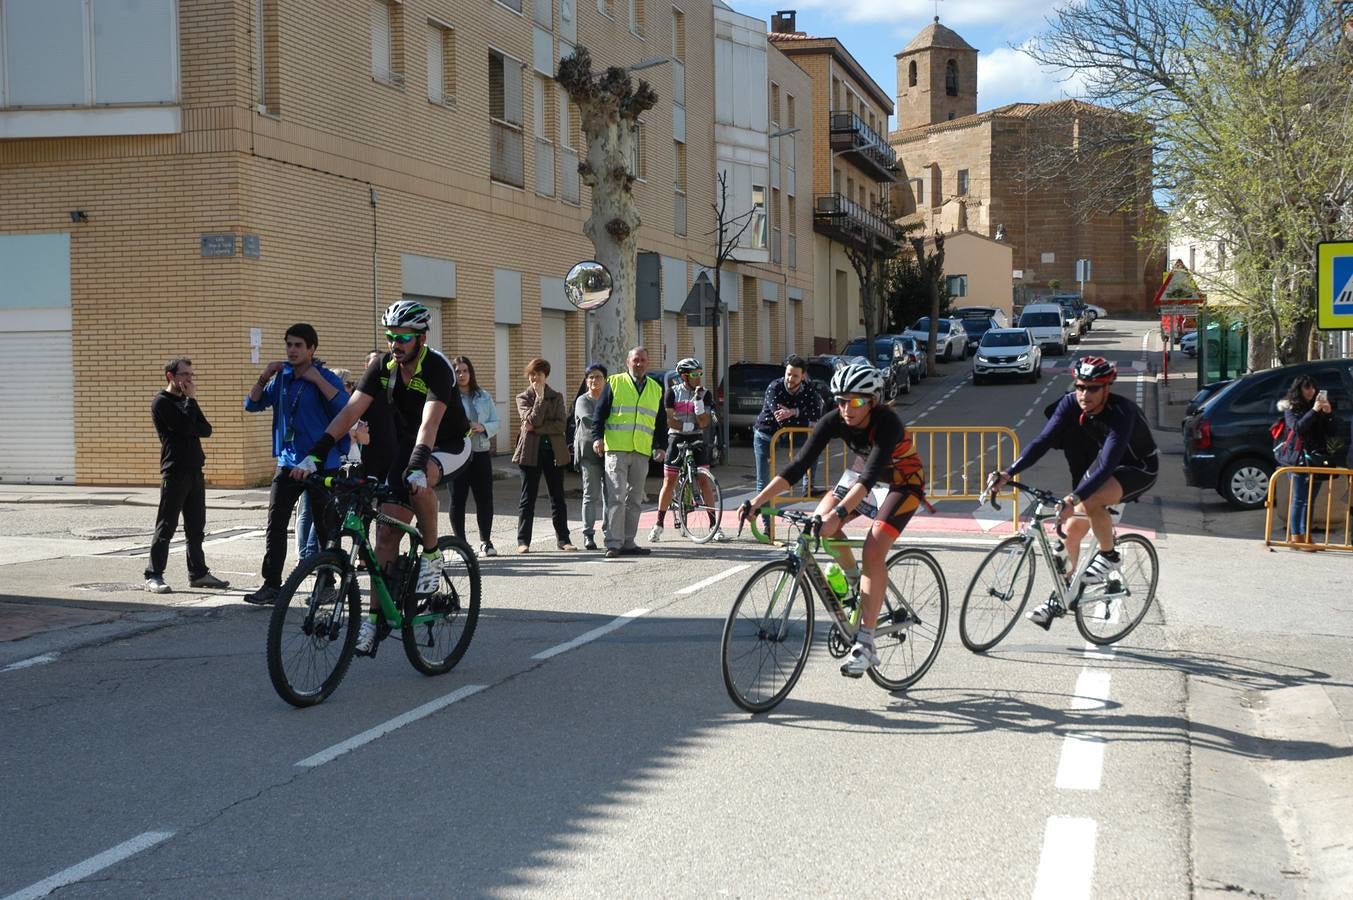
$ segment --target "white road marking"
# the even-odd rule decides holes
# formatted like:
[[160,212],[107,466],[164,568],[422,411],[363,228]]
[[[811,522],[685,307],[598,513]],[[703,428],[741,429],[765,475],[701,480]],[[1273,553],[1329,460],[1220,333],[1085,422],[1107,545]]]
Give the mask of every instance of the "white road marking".
[[650,610],[645,608],[641,608],[630,611],[607,624],[587,632],[573,639],[540,652],[531,657],[534,660],[544,660],[568,651],[594,640],[629,623],[634,620],[647,614]]
[[680,589],[675,592],[677,596],[682,596],[692,594],[721,580],[731,576],[750,567],[750,564],[742,564],[733,567],[709,577],[701,581],[684,588]]
[[296,766],[310,768],[322,765],[348,752],[373,741],[388,733],[425,717],[467,697],[486,689],[489,685],[466,685],[449,694],[420,706],[295,763]]
[[[266,537],[266,530],[251,530],[243,533],[220,538],[205,540],[202,545],[205,548],[246,539],[254,539]],[[170,544],[169,555],[187,552],[187,543]],[[127,558],[141,559],[150,557],[149,550],[131,554]]]
[[1090,710],[1103,708],[1109,699],[1111,677],[1109,673],[1086,670],[1082,670],[1075,686],[1075,694],[1072,699],[1071,710]]
[[1034,900],[1068,900],[1091,897],[1097,825],[1094,819],[1058,816],[1050,816],[1047,823],[1034,892]]
[[1056,788],[1066,790],[1098,790],[1101,784],[1105,743],[1103,739],[1094,735],[1068,734],[1064,740],[1056,778]]
[[58,658],[59,653],[55,652],[51,652],[23,659],[7,665],[0,669],[0,673],[19,670],[34,666],[46,664],[53,662]]
[[145,832],[127,841],[8,896],[3,900],[33,900],[44,897],[58,889],[78,882],[135,854],[147,849],[173,836],[174,832]]
[[1115,649],[1113,645],[1102,646],[1087,642],[1083,654],[1084,658],[1101,659],[1109,659],[1114,657]]

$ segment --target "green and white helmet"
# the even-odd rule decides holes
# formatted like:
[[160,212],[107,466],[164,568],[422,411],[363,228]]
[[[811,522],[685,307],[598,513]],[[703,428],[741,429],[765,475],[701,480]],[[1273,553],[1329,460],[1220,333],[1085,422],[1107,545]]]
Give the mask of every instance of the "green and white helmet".
[[411,300],[400,300],[390,305],[385,311],[382,317],[382,326],[389,328],[402,328],[420,332],[424,332],[428,329],[431,319],[431,314],[428,308],[420,302]]

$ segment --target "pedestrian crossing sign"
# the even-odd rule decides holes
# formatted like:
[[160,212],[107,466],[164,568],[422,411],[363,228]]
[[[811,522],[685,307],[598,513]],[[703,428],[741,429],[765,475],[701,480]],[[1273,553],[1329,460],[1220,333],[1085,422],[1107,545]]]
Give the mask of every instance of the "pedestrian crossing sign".
[[1353,329],[1353,242],[1320,242],[1317,247],[1317,328],[1321,330]]

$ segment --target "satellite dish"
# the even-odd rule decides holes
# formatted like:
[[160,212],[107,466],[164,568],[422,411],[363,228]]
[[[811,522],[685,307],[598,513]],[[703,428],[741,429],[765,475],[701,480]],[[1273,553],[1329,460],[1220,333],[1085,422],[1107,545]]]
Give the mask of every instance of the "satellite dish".
[[605,266],[594,260],[589,260],[578,263],[570,269],[565,279],[564,286],[566,297],[573,306],[579,310],[588,311],[601,307],[610,299],[613,289],[613,277]]

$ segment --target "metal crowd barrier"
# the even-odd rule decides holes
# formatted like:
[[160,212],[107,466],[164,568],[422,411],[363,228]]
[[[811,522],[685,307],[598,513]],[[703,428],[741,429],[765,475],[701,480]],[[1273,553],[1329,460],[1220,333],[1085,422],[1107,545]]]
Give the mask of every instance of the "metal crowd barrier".
[[[927,497],[933,503],[948,501],[979,502],[989,474],[1007,466],[1019,457],[1019,440],[1013,429],[1003,426],[944,427],[940,426],[908,426],[907,431],[923,461],[926,478]],[[777,507],[817,500],[835,485],[854,457],[842,441],[835,441],[818,461],[819,477],[813,477],[802,494],[786,493],[772,502]],[[770,470],[773,476],[791,460],[810,432],[809,426],[783,427],[773,434],[770,449]],[[1013,489],[998,496],[1009,501],[1012,523],[1018,528],[1018,506]],[[788,458],[780,458],[782,437],[787,439]],[[774,540],[775,519],[771,519],[769,535]]]
[[[1278,468],[1270,478],[1265,504],[1266,508],[1264,541],[1266,546],[1300,547],[1307,546],[1331,550],[1353,551],[1353,469],[1303,466],[1284,466]],[[1306,512],[1304,534],[1310,539],[1314,531],[1323,532],[1323,540],[1298,543],[1292,540],[1290,513],[1292,474],[1311,475],[1311,485]],[[1279,524],[1281,539],[1274,540],[1275,511],[1282,517]]]

